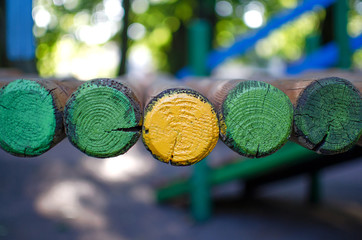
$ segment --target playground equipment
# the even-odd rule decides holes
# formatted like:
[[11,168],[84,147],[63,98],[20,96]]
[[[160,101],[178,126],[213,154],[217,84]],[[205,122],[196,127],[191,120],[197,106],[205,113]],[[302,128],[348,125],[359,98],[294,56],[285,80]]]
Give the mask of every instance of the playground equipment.
[[208,155],[216,145],[219,135],[219,124],[216,112],[210,101],[198,92],[185,86],[181,86],[174,81],[161,81],[155,83],[146,91],[143,127],[142,132],[143,143],[157,160],[174,165],[190,165],[200,161]]
[[[248,191],[268,180],[300,173],[308,172],[311,177],[311,199],[318,200],[318,170],[328,165],[352,159],[360,155],[360,149],[355,149],[345,154],[334,157],[325,157],[289,142],[285,147],[273,155],[261,159],[247,160],[243,159],[232,164],[215,169],[210,169],[205,160],[197,159],[186,164],[200,162],[195,165],[193,174],[190,179],[161,188],[157,191],[158,201],[164,201],[190,191],[191,197],[191,206],[194,218],[199,221],[206,220],[211,214],[211,197],[210,190],[213,185],[225,182],[236,178],[245,180],[249,182]],[[349,66],[351,52],[361,46],[360,37],[350,39],[346,30],[346,19],[347,14],[346,1],[338,0],[305,0],[293,10],[279,14],[264,27],[239,39],[229,48],[216,50],[209,53],[210,27],[208,22],[201,20],[194,21],[189,30],[189,70],[180,73],[191,73],[196,76],[206,76],[214,68],[227,59],[244,53],[254,45],[258,39],[266,36],[274,29],[317,6],[327,7],[334,3],[340,14],[336,14],[335,42],[325,46],[318,52],[312,53],[313,59],[307,56],[304,61],[290,65],[288,73],[299,73],[310,67],[309,62],[314,63],[313,67],[326,67],[336,63],[339,67],[345,68]],[[360,96],[355,87],[342,80],[335,78],[306,84],[301,98],[294,98],[297,112],[296,122],[301,121],[301,126],[296,132],[302,137],[308,137],[308,141],[304,138],[306,146],[322,153],[336,153],[345,150],[353,145],[360,136]],[[133,143],[139,134],[140,119],[136,115],[134,124],[119,127],[112,126],[104,132],[99,133],[98,122],[89,125],[94,132],[89,133],[85,130],[76,133],[77,129],[72,126],[77,117],[76,110],[69,110],[66,115],[68,133],[73,143],[88,154],[100,157],[112,156],[125,151],[130,147],[131,143],[123,142],[125,149],[98,154],[97,150],[89,150],[74,139],[79,134],[90,134],[92,139],[107,135],[105,142],[112,140],[114,136],[123,134],[130,135]],[[338,148],[326,145],[330,138],[336,140],[346,140],[346,137],[339,137],[345,129],[336,127],[335,117],[329,118],[323,122],[323,129],[315,136],[305,127],[303,115],[312,115],[317,119],[324,114],[335,113],[336,116],[343,115],[343,121],[353,121],[347,131],[350,142],[336,144]],[[336,110],[333,104],[321,112],[310,109],[306,103],[309,98],[316,102],[315,98],[322,96],[326,97],[325,101],[331,104],[335,97],[323,93],[324,89],[332,88],[343,100],[345,92],[353,104],[351,110],[356,113],[357,118],[345,114],[346,104],[342,101],[337,104],[344,107]],[[10,39],[7,49],[11,61],[16,62],[26,60],[34,56],[34,46],[30,44],[23,52],[18,52],[11,43],[19,41],[18,29],[9,28],[7,35]],[[123,87],[116,87],[104,80],[97,83],[92,82],[74,95],[69,104],[69,109],[76,105],[77,98],[89,89],[107,87],[106,93],[112,92],[111,96],[120,99],[131,101],[128,95],[120,98]],[[57,91],[63,89],[59,85],[54,88],[42,88],[38,82],[30,82],[28,88],[41,89],[39,96],[46,100],[44,109],[53,109],[56,99],[51,99]],[[149,103],[150,108],[146,107],[146,115],[153,111],[154,104],[177,93],[185,94],[190,92],[177,90],[165,92],[160,90],[153,93],[157,96],[154,100],[144,101],[145,105]],[[51,129],[46,146],[34,151],[38,155],[48,149],[64,136],[64,131],[60,129],[59,134]],[[9,1],[10,14],[7,22],[8,26],[24,27],[20,24],[16,24],[14,9],[28,9],[24,16],[30,17],[29,7],[14,8],[19,1],[15,0]],[[163,161],[175,160],[173,154],[169,151],[173,147],[168,147],[164,159],[158,154],[153,154]],[[14,154],[29,155],[29,147],[26,142],[23,150],[16,150]],[[144,125],[143,132],[144,136],[149,135],[150,129],[147,121]],[[18,80],[1,89],[3,95],[9,87],[23,81]],[[7,106],[14,103],[7,101],[0,109],[5,112],[9,110]],[[262,156],[257,143],[256,148],[251,155]],[[61,113],[56,115],[54,122],[57,130]],[[92,107],[93,100],[84,104],[88,108]],[[143,140],[150,150],[155,153],[148,144],[150,140]],[[2,115],[4,121],[8,121],[8,113]],[[293,171],[290,169],[298,169],[304,166],[304,171]],[[61,112],[64,105],[63,101],[61,107],[55,113]],[[199,156],[204,157],[212,148]],[[132,109],[133,105],[128,102],[128,109]],[[147,99],[151,99],[152,94],[148,94]],[[127,116],[124,112],[117,116]],[[284,84],[279,84],[282,89]],[[291,90],[287,87],[284,91]],[[329,159],[341,159],[333,161]],[[321,53],[325,56],[320,57]],[[316,123],[319,121],[310,121]]]
[[[210,169],[204,160],[195,166],[192,176],[187,180],[169,184],[158,189],[156,196],[160,202],[180,195],[186,192],[190,192],[190,202],[192,215],[196,221],[203,221],[209,218],[212,210],[211,197],[211,189],[215,184],[237,178],[246,180],[254,178],[256,182],[265,176],[271,176],[275,178],[282,173],[288,173],[292,166],[298,168],[298,162],[305,166],[304,170],[310,175],[310,200],[319,201],[319,186],[318,169],[330,165],[325,157],[318,156],[313,152],[292,144],[288,144],[275,154],[259,160],[241,160],[233,164],[215,169]],[[324,57],[312,52],[317,69],[323,67],[330,67],[335,63],[342,68],[349,68],[352,50],[359,48],[362,44],[359,37],[351,40],[351,45],[347,31],[347,16],[348,6],[345,0],[307,0],[300,3],[295,9],[278,14],[263,27],[255,32],[243,36],[228,48],[215,50],[209,53],[202,48],[198,50],[200,46],[208,46],[208,35],[204,33],[209,31],[210,27],[206,21],[197,20],[190,26],[189,33],[189,57],[189,66],[179,71],[178,75],[180,78],[192,75],[206,75],[214,68],[227,59],[244,53],[256,44],[258,40],[266,36],[273,30],[302,14],[312,9],[316,6],[327,7],[334,3],[335,19],[334,33],[336,42],[323,49]],[[296,70],[289,72],[299,73],[313,67],[306,61],[302,64],[294,64]],[[361,149],[355,149],[352,154],[339,158],[345,161],[361,156]],[[318,150],[325,142],[328,135],[322,133],[322,138],[313,146]],[[358,120],[357,130],[361,131],[360,116]],[[225,177],[219,182],[215,180],[220,175]],[[354,89],[349,87],[353,96]],[[293,162],[292,165],[287,164],[288,161]],[[331,60],[334,56],[336,60]],[[314,168],[319,164],[319,168]],[[306,59],[310,59],[307,55]]]
[[[4,42],[0,42],[0,52],[4,57],[4,53],[6,50],[6,60],[8,64],[21,70],[27,73],[32,73],[36,72],[35,64],[34,60],[35,56],[35,40],[33,34],[32,4],[33,0],[5,0],[0,3],[6,6],[6,14],[0,17],[5,21],[4,34],[6,38]],[[5,61],[5,58],[0,60]],[[1,8],[5,6],[0,6]]]
[[45,152],[62,140],[65,136],[63,121],[63,112],[65,104],[69,96],[80,83],[79,81],[64,81],[60,82],[56,80],[33,80],[20,79],[7,83],[3,81],[3,86],[0,92],[0,147],[12,154],[19,156],[36,156]]
[[195,83],[191,82],[188,84],[193,85],[208,97],[215,106],[219,114],[220,126],[220,137],[223,142],[232,149],[243,156],[252,157],[263,157],[273,153],[283,146],[289,138],[291,134],[293,118],[293,107],[287,95],[277,88],[267,83],[261,81],[241,80],[226,80],[212,81],[204,80],[199,83],[195,81]]
[[122,154],[129,150],[136,142],[140,136],[141,132],[142,116],[141,104],[136,95],[135,90],[125,81],[110,79],[97,79],[84,83],[71,95],[65,107],[64,114],[64,124],[69,141],[80,150],[88,155],[101,158],[112,157]]
[[319,153],[328,154],[334,154],[344,152],[350,149],[359,139],[361,132],[361,98],[360,91],[348,81],[344,79],[336,77],[330,77],[317,80],[289,80],[275,81],[273,84],[283,90],[289,97],[295,107],[294,118],[294,130],[292,138],[299,144]]

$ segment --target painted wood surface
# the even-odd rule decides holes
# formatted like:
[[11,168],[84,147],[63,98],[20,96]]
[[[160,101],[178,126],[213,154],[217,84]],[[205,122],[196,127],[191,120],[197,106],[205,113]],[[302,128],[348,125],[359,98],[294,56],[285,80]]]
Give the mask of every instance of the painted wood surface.
[[81,85],[72,95],[67,102],[64,115],[66,132],[69,140],[72,144],[87,155],[100,158],[113,157],[125,153],[135,144],[141,133],[142,117],[141,105],[135,93],[130,84],[122,80],[108,79],[95,79]]
[[29,79],[19,79],[5,84],[0,91],[0,146],[6,151],[14,155],[28,157],[40,155],[48,150],[62,140],[65,136],[63,124],[63,111],[66,101],[72,92],[80,83],[72,80],[66,83],[62,81]]
[[174,165],[190,165],[198,162],[207,156],[213,149],[218,141],[219,127],[217,115],[211,103],[202,95],[198,92],[170,81],[161,81],[156,83],[146,91],[145,101],[144,118],[142,132],[143,143],[157,160]]
[[243,156],[252,157],[261,157],[266,156],[278,150],[286,143],[291,134],[293,118],[293,107],[287,95],[275,87],[267,83],[260,81],[236,80],[229,80],[209,81],[205,80],[198,82],[188,82],[206,95],[215,106],[218,112],[220,121],[220,137],[223,142],[232,149]]
[[362,104],[360,91],[349,81],[342,78],[334,77],[329,77],[316,80],[310,80],[314,77],[305,77],[306,80],[285,80],[275,81],[273,84],[284,91],[290,98],[295,108],[294,121],[294,132],[293,137],[298,143],[310,149],[322,154],[335,154],[347,151],[358,141],[362,133]]
[[[334,70],[320,72],[311,72],[295,78],[270,81],[272,85],[259,81],[237,80],[221,80],[217,81],[206,78],[196,81],[188,81],[190,87],[168,80],[140,82],[133,86],[128,82],[122,80],[100,79],[84,83],[72,97],[72,106],[67,116],[68,132],[72,143],[88,155],[99,157],[109,157],[124,153],[134,144],[140,135],[143,120],[143,141],[148,149],[158,160],[175,165],[189,165],[197,162],[210,153],[215,145],[219,131],[218,118],[220,122],[220,137],[230,148],[245,156],[252,157],[262,157],[272,153],[281,147],[290,136],[290,105],[286,98],[286,94],[295,107],[292,140],[310,149],[322,154],[334,154],[346,151],[356,144],[362,144],[362,106],[361,99],[362,81],[360,73]],[[64,80],[48,79],[22,79],[12,80],[20,73],[11,71],[0,75],[0,147],[17,156],[36,156],[46,151],[64,138],[63,119],[64,106],[72,93],[81,83],[73,79]],[[97,97],[104,97],[102,103],[95,104]],[[146,114],[142,117],[143,107]],[[323,75],[329,77],[320,79]]]

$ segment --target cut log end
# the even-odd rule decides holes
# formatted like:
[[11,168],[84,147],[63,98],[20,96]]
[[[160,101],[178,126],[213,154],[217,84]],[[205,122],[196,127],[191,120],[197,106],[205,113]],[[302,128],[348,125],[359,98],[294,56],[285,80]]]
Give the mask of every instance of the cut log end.
[[64,114],[66,131],[68,138],[72,144],[87,155],[100,158],[113,157],[125,153],[135,144],[141,133],[142,117],[140,106],[136,96],[132,94],[132,90],[125,85],[118,81],[110,79],[98,79],[82,84],[72,95],[66,104]]
[[264,82],[252,81],[242,81],[230,90],[221,107],[219,119],[220,119],[220,135],[223,142],[235,151],[244,156],[251,157],[262,157],[270,154],[276,151],[286,143],[291,134],[293,118],[293,107],[288,97],[280,90]]
[[219,132],[219,128],[217,115],[211,103],[204,97],[196,91],[188,89],[177,88],[175,89],[169,89],[162,92],[152,99],[145,108],[143,130],[143,141],[146,147],[153,155],[157,159],[163,162],[173,164],[171,165],[185,166],[193,164],[198,162],[207,156],[215,146],[218,140]]
[[356,144],[362,132],[362,104],[360,92],[348,81],[337,77],[331,77],[315,81],[306,88],[304,90],[299,97],[295,111],[294,126],[295,134],[299,141],[308,148],[322,154],[335,154],[347,151]]
[[62,120],[61,114],[55,105],[51,89],[48,89],[36,81],[21,79],[10,82],[0,90],[0,146],[6,151],[14,155],[30,157],[39,155],[50,149],[55,143],[53,138],[62,138],[58,136],[55,136],[58,129],[62,128]]

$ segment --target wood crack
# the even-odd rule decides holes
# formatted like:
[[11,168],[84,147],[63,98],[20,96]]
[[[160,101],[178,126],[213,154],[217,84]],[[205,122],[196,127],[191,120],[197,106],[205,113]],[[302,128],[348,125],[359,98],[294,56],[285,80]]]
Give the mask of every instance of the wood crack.
[[136,127],[124,128],[120,128],[114,129],[107,131],[106,132],[108,133],[116,131],[129,132],[137,132],[141,131],[141,128],[143,127],[139,126],[134,126]]

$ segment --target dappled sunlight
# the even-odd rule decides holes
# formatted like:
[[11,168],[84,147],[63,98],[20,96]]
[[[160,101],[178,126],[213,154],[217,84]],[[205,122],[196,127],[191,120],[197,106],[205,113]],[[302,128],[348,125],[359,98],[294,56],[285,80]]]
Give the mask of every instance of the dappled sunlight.
[[73,39],[69,35],[68,38],[65,38],[60,41],[57,49],[56,50],[58,53],[59,62],[54,72],[59,76],[65,76],[71,74],[80,79],[84,80],[88,80],[97,77],[102,77],[109,76],[111,72],[115,70],[119,61],[119,57],[118,53],[119,49],[115,43],[111,42],[107,43],[102,47],[96,46],[91,47],[89,46],[83,46],[77,51],[73,51],[76,47]]
[[152,73],[154,70],[154,66],[151,51],[147,46],[140,44],[132,47],[130,50],[128,61],[128,71],[129,75],[137,77],[143,77],[149,73]]
[[44,8],[40,6],[36,7],[34,7],[32,13],[33,18],[35,23],[38,27],[45,28],[48,26],[51,20],[51,14]]
[[103,159],[98,159],[86,156],[83,158],[81,163],[85,170],[90,172],[94,176],[103,181],[110,182],[128,182],[140,177],[148,173],[153,169],[155,165],[155,161],[150,161],[149,157],[146,157],[134,148],[133,147],[130,151],[123,155],[111,158]]
[[279,0],[279,2],[282,6],[287,8],[291,8],[296,6],[298,2],[297,0]]
[[262,26],[264,20],[263,15],[265,11],[264,5],[261,2],[257,1],[253,1],[246,5],[244,12],[243,19],[246,25],[251,28],[258,28]]
[[252,10],[245,12],[244,16],[244,20],[246,25],[251,28],[258,28],[262,25],[263,21],[263,18],[262,13],[256,10]]
[[145,27],[141,24],[137,23],[133,23],[128,27],[127,34],[130,39],[137,40],[139,40],[143,38],[146,32],[146,31]]
[[83,228],[104,228],[107,224],[106,219],[103,215],[103,211],[106,206],[106,202],[100,191],[95,188],[92,184],[86,181],[76,179],[72,180],[62,180],[50,186],[48,190],[39,195],[35,203],[36,210],[42,215],[51,218],[68,221],[76,226]]
[[223,17],[228,16],[230,16],[233,12],[233,7],[230,2],[226,1],[218,1],[215,5],[215,10],[218,15]]
[[147,11],[149,7],[149,3],[148,0],[133,0],[131,6],[132,11],[138,14],[141,14]]
[[[119,0],[104,0],[97,3],[93,2],[89,5],[93,5],[91,9],[84,9],[81,11],[72,11],[84,2],[77,0],[53,0],[51,4],[44,4],[44,1],[35,0],[32,14],[34,21],[33,33],[39,39],[38,43],[38,47],[36,55],[38,59],[37,66],[41,76],[51,76],[64,77],[73,76],[82,80],[87,80],[99,77],[111,77],[116,75],[120,58],[119,44],[114,41],[122,27],[122,19],[124,15],[124,10]],[[60,35],[55,34],[56,31],[62,31]],[[48,39],[54,39],[49,42]]]
[[138,202],[141,203],[147,204],[154,203],[154,190],[148,186],[146,185],[136,185],[131,189],[130,193],[129,193],[133,200]]
[[120,21],[124,15],[124,10],[121,4],[121,1],[117,0],[103,0],[103,3],[104,11],[109,20],[114,21]]

